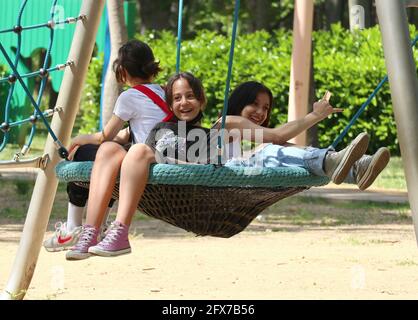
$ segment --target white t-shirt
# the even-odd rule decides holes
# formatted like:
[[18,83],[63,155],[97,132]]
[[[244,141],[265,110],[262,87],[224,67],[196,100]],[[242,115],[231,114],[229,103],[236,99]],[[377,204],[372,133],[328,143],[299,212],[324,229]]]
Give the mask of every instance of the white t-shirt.
[[[120,94],[116,102],[114,110],[114,114],[122,120],[130,122],[131,132],[133,134],[135,143],[145,143],[147,137],[154,126],[165,118],[168,115],[147,96],[138,90],[133,88],[130,88]],[[163,90],[159,85],[153,84],[144,85],[153,91],[165,101],[165,94]]]

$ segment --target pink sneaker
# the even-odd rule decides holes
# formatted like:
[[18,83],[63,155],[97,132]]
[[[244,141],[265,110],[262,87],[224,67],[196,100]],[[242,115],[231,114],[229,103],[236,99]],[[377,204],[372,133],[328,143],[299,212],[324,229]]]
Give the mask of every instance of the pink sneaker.
[[76,245],[67,252],[66,257],[67,260],[81,260],[87,258],[92,255],[88,252],[89,247],[93,246],[97,244],[97,238],[99,234],[99,229],[89,225],[84,225],[78,241]]
[[98,244],[87,249],[89,253],[105,257],[110,257],[130,253],[131,249],[130,244],[128,238],[128,231],[129,227],[115,220],[111,225],[106,234],[105,238]]

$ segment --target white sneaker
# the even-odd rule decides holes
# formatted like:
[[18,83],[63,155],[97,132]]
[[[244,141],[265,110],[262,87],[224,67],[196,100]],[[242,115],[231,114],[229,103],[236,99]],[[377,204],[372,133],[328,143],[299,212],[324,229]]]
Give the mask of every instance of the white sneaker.
[[375,180],[379,174],[380,174],[390,161],[390,151],[385,147],[381,147],[373,156],[365,155],[359,160],[354,164],[353,169],[355,180],[360,190],[364,190],[368,188]]
[[55,252],[69,249],[77,243],[82,230],[81,226],[75,228],[71,231],[67,231],[67,227],[66,223],[58,222],[54,225],[56,230],[53,236],[48,239],[44,241],[43,245],[47,251],[51,252]]
[[366,151],[368,147],[369,141],[369,137],[367,133],[360,133],[346,148],[338,152],[328,153],[325,158],[324,165],[324,170],[326,175],[331,178],[332,182],[336,184],[341,184],[348,175],[349,171],[356,161],[362,157]]

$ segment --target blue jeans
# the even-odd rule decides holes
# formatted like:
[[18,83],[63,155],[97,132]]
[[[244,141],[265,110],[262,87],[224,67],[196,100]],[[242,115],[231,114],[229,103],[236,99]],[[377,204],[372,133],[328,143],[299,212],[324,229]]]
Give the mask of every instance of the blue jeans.
[[248,159],[231,159],[226,162],[225,166],[263,167],[268,167],[272,168],[281,167],[299,167],[307,169],[311,173],[318,176],[326,176],[323,167],[325,156],[330,149],[321,149],[310,147],[301,148],[295,147],[287,147],[271,144],[267,144],[264,148],[256,152]]
[[[323,166],[326,154],[334,151],[330,148],[322,149],[311,147],[297,148],[299,147],[286,147],[272,144],[268,144],[262,149],[257,151],[248,159],[243,159],[235,158],[228,160],[224,166],[264,167],[276,168],[279,167],[299,167],[307,169],[311,173],[318,176],[326,176]],[[352,167],[344,181],[344,183],[356,184]]]

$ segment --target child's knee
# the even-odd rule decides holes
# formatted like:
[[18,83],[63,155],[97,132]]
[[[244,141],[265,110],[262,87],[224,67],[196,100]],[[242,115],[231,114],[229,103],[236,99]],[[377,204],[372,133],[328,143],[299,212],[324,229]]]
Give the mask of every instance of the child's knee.
[[138,161],[143,161],[152,162],[154,159],[154,153],[152,149],[148,146],[144,144],[135,144],[130,148],[128,152],[127,157],[129,160]]
[[103,142],[105,143],[101,144],[96,156],[96,160],[98,160],[103,159],[108,161],[113,158],[119,158],[123,159],[123,157],[126,153],[122,146],[114,142]]

